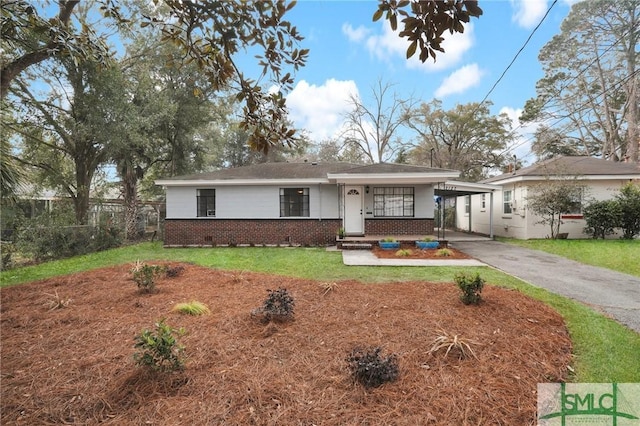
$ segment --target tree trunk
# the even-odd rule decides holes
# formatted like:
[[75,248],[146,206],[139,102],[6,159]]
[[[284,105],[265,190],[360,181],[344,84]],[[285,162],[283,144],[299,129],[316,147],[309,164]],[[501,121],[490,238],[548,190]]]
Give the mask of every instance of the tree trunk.
[[136,172],[134,168],[127,165],[123,171],[122,175],[123,181],[123,193],[125,212],[126,240],[134,240],[138,238],[138,234],[137,221],[138,211],[137,180],[138,180]]

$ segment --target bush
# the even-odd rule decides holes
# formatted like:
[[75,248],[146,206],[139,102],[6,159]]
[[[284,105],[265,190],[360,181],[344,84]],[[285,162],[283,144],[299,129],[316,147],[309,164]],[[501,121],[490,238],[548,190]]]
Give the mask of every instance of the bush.
[[164,267],[157,265],[149,265],[138,261],[131,270],[133,278],[141,292],[150,293],[155,291],[155,284],[156,278],[160,276],[165,271]]
[[134,353],[134,359],[137,365],[147,367],[159,371],[169,371],[182,370],[184,367],[184,347],[178,343],[177,338],[185,334],[185,330],[181,328],[177,330],[172,328],[162,319],[155,324],[155,332],[150,330],[143,330],[140,335],[135,337],[135,347],[141,351]]
[[621,218],[621,211],[619,203],[614,200],[604,200],[602,201],[596,201],[592,202],[583,208],[583,215],[586,222],[584,232],[590,235],[595,239],[600,238],[604,239],[608,235],[613,234],[615,229],[620,222]]
[[453,255],[453,251],[447,248],[443,248],[438,250],[437,249],[436,256],[441,257],[449,257]]
[[274,291],[267,290],[269,294],[263,303],[263,306],[252,311],[252,316],[257,316],[261,317],[262,322],[267,322],[271,321],[282,322],[288,321],[293,319],[295,302],[293,298],[286,289],[282,288]]
[[167,267],[166,270],[166,277],[172,278],[180,276],[184,271],[184,266],[179,265],[177,266],[171,267]]
[[118,229],[106,226],[93,227],[88,225],[62,225],[55,216],[42,215],[36,218],[24,222],[17,232],[15,239],[17,249],[25,256],[31,257],[37,262],[71,257],[116,247],[121,244],[120,233]]
[[412,250],[408,249],[401,249],[397,251],[396,251],[395,255],[399,257],[407,257],[412,255],[413,254]]
[[367,388],[371,388],[378,387],[385,383],[397,380],[399,373],[399,368],[396,354],[392,354],[385,358],[380,355],[381,351],[381,347],[368,348],[370,349],[357,348],[352,351],[346,359],[352,374],[355,380]]
[[473,304],[477,304],[480,302],[481,298],[480,294],[484,285],[485,281],[477,274],[473,276],[469,274],[459,273],[453,277],[456,283],[462,292],[461,299],[465,305]]
[[629,183],[620,189],[620,193],[615,197],[620,209],[620,219],[618,225],[623,231],[622,239],[633,239],[635,236],[640,234],[640,185],[631,183]]

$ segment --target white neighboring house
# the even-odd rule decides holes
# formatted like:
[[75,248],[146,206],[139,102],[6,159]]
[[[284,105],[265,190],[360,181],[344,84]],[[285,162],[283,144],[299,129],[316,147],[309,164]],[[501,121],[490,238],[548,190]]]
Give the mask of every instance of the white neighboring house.
[[584,232],[585,222],[582,213],[582,206],[590,200],[604,200],[613,198],[622,186],[630,182],[640,182],[640,167],[634,163],[615,162],[586,156],[560,156],[521,169],[484,180],[480,183],[496,185],[501,188],[493,192],[493,217],[491,217],[490,194],[469,195],[457,198],[456,209],[456,224],[459,229],[483,234],[525,239],[534,239],[547,238],[550,234],[549,225],[537,223],[542,219],[527,209],[527,199],[533,186],[541,184],[548,180],[574,178],[584,185],[585,190],[579,207],[573,212],[562,216],[561,233],[568,233],[568,238],[589,238]]

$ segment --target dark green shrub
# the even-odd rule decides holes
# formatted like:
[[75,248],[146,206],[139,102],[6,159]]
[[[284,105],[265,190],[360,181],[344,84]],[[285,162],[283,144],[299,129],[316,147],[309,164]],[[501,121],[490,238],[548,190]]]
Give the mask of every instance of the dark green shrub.
[[91,251],[101,251],[120,246],[122,243],[122,233],[120,229],[112,226],[101,225],[95,228],[94,228],[92,237],[90,241],[90,247]]
[[372,348],[355,348],[346,359],[352,374],[355,380],[367,388],[371,388],[378,387],[385,383],[397,380],[399,373],[399,367],[397,357],[394,353],[385,358],[381,356],[381,347],[374,347]]
[[462,292],[461,299],[464,304],[477,304],[480,302],[481,298],[480,294],[484,285],[485,281],[477,274],[473,276],[469,274],[459,273],[453,277],[456,283]]
[[293,298],[287,290],[283,288],[276,290],[268,290],[268,296],[264,301],[262,306],[252,311],[252,316],[260,317],[262,322],[267,322],[271,321],[280,322],[285,322],[293,319],[295,302]]
[[595,239],[600,238],[604,239],[608,235],[613,234],[615,229],[621,218],[621,211],[619,203],[614,200],[605,200],[601,201],[596,201],[592,202],[583,208],[583,216],[586,222],[584,232],[590,235]]
[[150,293],[155,291],[155,281],[161,274],[165,272],[165,267],[158,265],[149,265],[141,262],[137,262],[131,270],[133,278],[141,292]]
[[620,189],[620,193],[616,196],[616,200],[620,208],[620,220],[618,224],[618,227],[622,228],[623,234],[622,239],[633,239],[635,236],[640,234],[640,185],[631,183],[629,183]]
[[137,365],[147,367],[159,371],[168,371],[183,370],[185,361],[184,346],[178,343],[177,337],[184,335],[185,331],[183,328],[177,329],[172,328],[162,319],[155,324],[155,331],[145,329],[134,339],[135,343],[135,348],[140,350],[134,354],[134,359]]
[[171,267],[167,267],[166,270],[166,276],[170,278],[177,277],[181,275],[184,271],[184,266],[178,265],[177,266]]

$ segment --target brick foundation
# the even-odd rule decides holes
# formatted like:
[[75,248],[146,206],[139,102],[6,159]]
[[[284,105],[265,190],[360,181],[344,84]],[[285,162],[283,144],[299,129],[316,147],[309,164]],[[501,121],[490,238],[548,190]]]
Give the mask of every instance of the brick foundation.
[[325,246],[335,244],[338,230],[342,225],[342,219],[297,219],[291,220],[285,219],[165,219],[164,246],[205,246],[228,245],[286,245]]
[[[342,225],[341,219],[217,219],[164,219],[164,246],[206,246],[229,245],[284,245],[325,246],[335,244],[338,230]],[[365,219],[365,235],[432,235],[434,231],[434,219],[400,218],[398,219]]]
[[434,232],[434,219],[416,218],[399,218],[395,219],[365,219],[365,235],[391,235],[395,236],[402,235],[432,235]]

